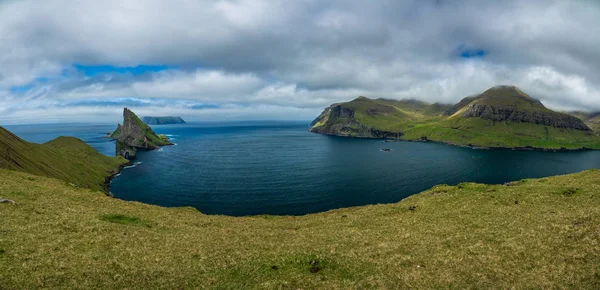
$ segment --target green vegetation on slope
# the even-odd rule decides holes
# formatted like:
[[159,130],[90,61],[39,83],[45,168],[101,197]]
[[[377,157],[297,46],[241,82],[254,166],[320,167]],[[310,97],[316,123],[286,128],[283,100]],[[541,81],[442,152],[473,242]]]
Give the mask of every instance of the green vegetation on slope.
[[435,141],[457,145],[504,148],[523,148],[527,147],[545,149],[567,149],[572,150],[585,148],[590,149],[600,149],[600,137],[590,132],[546,126],[542,126],[530,123],[504,122],[496,122],[475,118],[470,119],[458,117],[429,123],[417,124],[404,132],[405,134],[402,138],[406,140],[419,140],[426,136],[431,141]]
[[[600,137],[580,120],[570,115],[551,111],[540,102],[530,97],[515,87],[499,86],[490,89],[480,95],[468,97],[453,106],[436,104],[429,104],[412,100],[399,101],[380,99],[375,100],[361,97],[346,103],[335,104],[325,110],[313,123],[312,132],[336,135],[362,137],[389,138],[395,135],[383,134],[378,131],[393,132],[404,140],[427,140],[459,145],[486,147],[558,149],[600,149]],[[341,111],[344,114],[333,114]]]
[[121,165],[127,162],[124,158],[116,157],[108,157],[101,154],[81,140],[71,137],[60,137],[43,144],[30,143],[21,139],[4,128],[0,127],[0,168],[20,171],[43,176],[58,178],[79,187],[83,187],[101,191],[105,191],[105,180]]
[[342,107],[349,108],[354,110],[354,117],[363,124],[372,128],[376,128],[387,131],[400,131],[397,129],[404,127],[422,117],[421,114],[403,110],[386,102],[382,102],[378,100],[372,100],[365,97],[360,97],[350,102],[343,104]]
[[[360,134],[369,132],[360,132],[360,127],[362,126],[388,132],[399,132],[407,129],[417,123],[439,119],[445,110],[448,110],[451,106],[438,104],[430,104],[414,100],[400,100],[378,99],[375,100],[364,97],[359,97],[349,102],[333,105],[327,109],[317,118],[313,124],[315,129],[321,127],[326,130],[332,127],[338,128],[331,123],[338,123],[339,126],[352,127],[359,132],[350,132]],[[336,116],[330,118],[331,112],[337,112],[340,111],[342,116]],[[352,123],[349,119],[357,123]],[[356,136],[359,137],[367,137],[365,136]]]
[[0,227],[0,285],[7,288],[225,288],[233,289],[264,288],[322,289],[377,288],[399,289],[466,288],[599,289],[600,282],[600,171],[594,170],[571,175],[515,182],[505,185],[461,184],[457,186],[438,186],[394,204],[363,206],[301,216],[271,216],[235,217],[202,215],[192,208],[166,208],[109,198],[101,194],[67,186],[64,182],[0,169],[0,196],[16,201],[17,205],[1,204],[2,220]]

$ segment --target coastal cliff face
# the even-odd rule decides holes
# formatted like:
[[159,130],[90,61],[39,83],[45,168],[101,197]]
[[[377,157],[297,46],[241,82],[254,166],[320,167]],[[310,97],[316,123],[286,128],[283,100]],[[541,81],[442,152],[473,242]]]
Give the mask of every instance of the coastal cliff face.
[[[345,107],[338,104],[329,107],[318,117],[311,123],[311,132],[332,135],[367,138],[390,138],[397,139],[402,136],[402,132],[394,132],[375,129],[365,125],[358,121],[355,117],[355,109]],[[375,110],[370,110],[370,114],[376,114]]]
[[128,159],[132,159],[135,158],[136,149],[152,150],[164,145],[173,145],[166,138],[159,136],[153,132],[151,128],[139,119],[131,110],[124,108],[123,115],[124,120],[123,125],[119,124],[117,128],[110,136],[112,139],[116,140],[116,153],[118,156],[122,156]]
[[165,117],[158,117],[146,116],[142,118],[142,119],[145,124],[152,125],[156,125],[177,124],[185,124],[186,122],[180,117],[167,116]]
[[136,158],[136,154],[137,152],[135,148],[128,145],[120,141],[116,141],[116,154],[117,156],[121,156],[129,160],[134,159]]
[[507,122],[528,123],[559,128],[572,129],[584,131],[591,131],[591,129],[581,120],[571,115],[555,112],[546,108],[541,102],[532,98],[515,87],[509,86],[493,87],[475,98],[466,98],[458,104],[460,106],[468,101],[468,105],[464,105],[455,113],[466,118],[479,118],[495,122]]
[[467,118],[479,118],[496,122],[513,122],[530,123],[558,128],[565,128],[586,131],[591,131],[591,129],[580,120],[574,117],[564,114],[553,112],[534,112],[520,111],[513,108],[499,108],[488,105],[472,104],[460,115]]

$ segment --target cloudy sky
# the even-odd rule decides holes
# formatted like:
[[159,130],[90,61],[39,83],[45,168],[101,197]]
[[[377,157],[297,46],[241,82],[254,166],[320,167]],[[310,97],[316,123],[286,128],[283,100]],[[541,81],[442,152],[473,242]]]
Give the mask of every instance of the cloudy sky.
[[495,85],[510,84],[517,86],[553,109],[600,110],[600,2],[557,0],[505,1],[395,0],[385,1],[247,0],[171,1],[145,0],[70,0],[17,1],[0,0],[0,125],[45,122],[117,122],[125,105],[142,115],[178,115],[193,121],[246,120],[311,120],[330,104],[363,95],[374,98],[413,98],[435,102],[451,103]]

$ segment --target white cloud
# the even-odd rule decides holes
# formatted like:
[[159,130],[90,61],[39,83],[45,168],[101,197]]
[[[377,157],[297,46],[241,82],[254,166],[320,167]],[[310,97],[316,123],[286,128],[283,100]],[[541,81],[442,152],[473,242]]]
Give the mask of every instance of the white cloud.
[[[450,103],[498,84],[514,84],[551,107],[600,110],[600,55],[596,52],[600,44],[600,4],[596,1],[511,1],[485,2],[472,0],[454,1],[320,1],[310,0],[288,1],[244,0],[200,1],[118,0],[94,1],[55,0],[41,1],[0,1],[0,111],[11,115],[0,115],[0,120],[62,112],[74,118],[84,109],[68,105],[78,101],[126,98],[183,101],[214,104],[220,107],[216,115],[222,118],[243,118],[244,112],[250,118],[260,111],[265,119],[278,115],[275,109],[259,110],[255,108],[285,108],[287,117],[296,118],[335,102],[346,101],[359,95],[394,98],[413,98]],[[168,70],[154,73],[84,76],[71,66],[76,63],[90,65],[134,66],[142,64],[170,66]],[[465,50],[484,50],[485,56],[478,59],[462,59],[460,53]],[[222,109],[229,105],[238,106],[234,112]]]

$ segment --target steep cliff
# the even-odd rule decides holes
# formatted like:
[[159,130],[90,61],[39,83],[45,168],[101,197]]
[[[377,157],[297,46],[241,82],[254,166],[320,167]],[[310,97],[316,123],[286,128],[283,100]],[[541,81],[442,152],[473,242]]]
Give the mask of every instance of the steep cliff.
[[116,154],[129,159],[135,158],[136,149],[152,150],[164,145],[173,145],[167,139],[154,133],[152,129],[136,116],[131,110],[124,108],[123,115],[124,120],[122,125],[119,123],[117,129],[109,136],[116,141]]
[[136,157],[137,150],[135,148],[128,145],[123,142],[117,140],[116,143],[116,154],[117,156],[121,156],[129,160],[137,158]]

